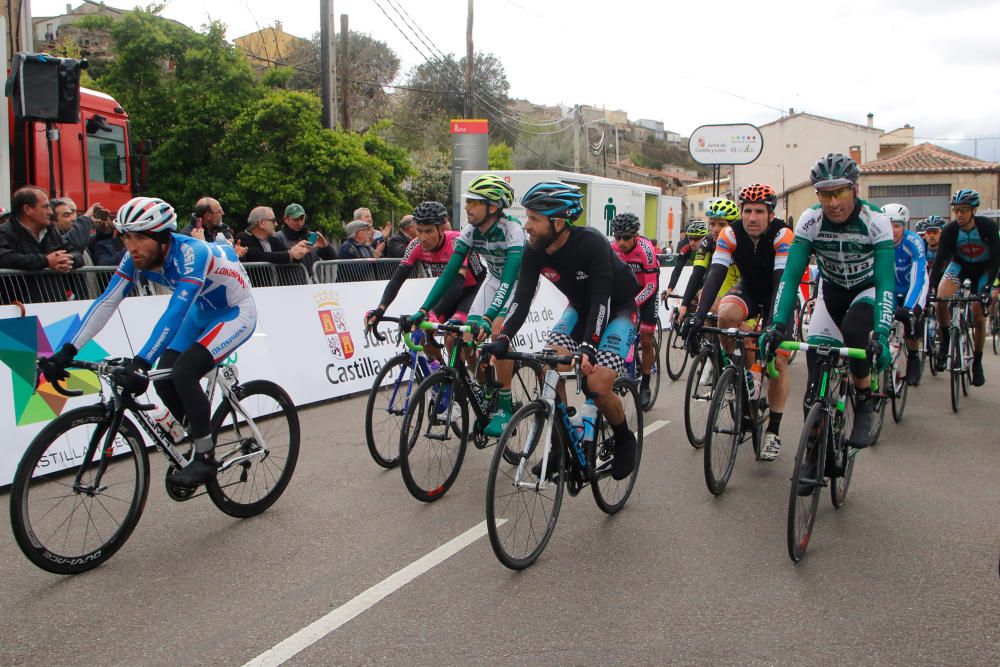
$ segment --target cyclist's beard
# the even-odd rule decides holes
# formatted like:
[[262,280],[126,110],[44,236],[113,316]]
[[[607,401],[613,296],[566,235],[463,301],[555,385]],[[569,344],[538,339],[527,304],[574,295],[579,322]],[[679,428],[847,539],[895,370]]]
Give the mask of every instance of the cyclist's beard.
[[133,261],[138,269],[143,270],[157,270],[163,267],[166,257],[166,244],[157,244],[156,254],[151,257],[140,262],[136,262],[133,256]]

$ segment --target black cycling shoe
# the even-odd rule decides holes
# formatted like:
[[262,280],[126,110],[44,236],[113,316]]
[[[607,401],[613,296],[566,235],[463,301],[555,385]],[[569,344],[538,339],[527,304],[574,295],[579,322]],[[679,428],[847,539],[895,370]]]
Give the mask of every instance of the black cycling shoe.
[[640,385],[639,396],[639,401],[640,405],[644,408],[648,406],[651,399],[651,391],[647,382]]
[[906,378],[906,384],[910,386],[915,386],[919,384],[921,373],[921,362],[919,352],[910,352],[908,356]]
[[943,331],[939,336],[939,346],[935,361],[938,372],[944,372],[947,367],[949,352],[949,342],[947,334]]
[[863,402],[859,402],[856,406],[852,431],[848,439],[848,444],[856,449],[861,449],[866,448],[872,445],[874,441],[873,435],[875,420],[873,399],[870,399]]
[[635,465],[636,438],[632,432],[628,431],[626,436],[621,438],[616,438],[614,456],[612,460],[611,473],[612,478],[616,480],[622,480],[627,478],[633,472]]
[[205,483],[215,476],[218,464],[210,452],[195,454],[193,460],[183,468],[174,472],[170,477],[170,482],[178,486],[189,488],[195,488]]
[[[548,466],[546,472],[546,479],[553,481],[558,478],[558,464],[554,450],[549,455]],[[540,460],[531,467],[531,474],[540,479],[541,478],[542,460]]]
[[977,387],[985,385],[985,377],[981,358],[974,358],[972,365],[972,385]]

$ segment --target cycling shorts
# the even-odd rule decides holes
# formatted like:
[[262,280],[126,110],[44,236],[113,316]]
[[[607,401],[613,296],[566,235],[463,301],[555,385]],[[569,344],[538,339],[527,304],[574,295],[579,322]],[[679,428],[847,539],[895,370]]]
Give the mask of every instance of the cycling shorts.
[[[597,365],[606,367],[616,371],[620,375],[624,373],[626,360],[629,356],[635,337],[636,313],[632,308],[614,313],[601,338],[597,348]],[[575,354],[584,335],[585,320],[580,318],[579,312],[572,306],[568,306],[548,334],[547,346],[561,346]]]
[[658,314],[658,302],[654,295],[648,299],[639,307],[638,316],[641,331],[647,331],[654,332],[659,323]]
[[959,286],[961,286],[965,279],[969,279],[972,285],[972,290],[978,292],[983,290],[986,286],[988,278],[986,271],[987,267],[985,262],[980,266],[952,261],[945,270],[944,277]]
[[256,307],[252,299],[222,310],[204,310],[195,306],[190,308],[167,349],[182,353],[196,343],[206,348],[217,363],[223,360],[249,339],[255,330],[257,319]]
[[453,311],[445,312],[434,309],[430,312],[428,318],[430,321],[439,323],[454,319],[466,323],[470,309],[479,291],[479,285],[474,285],[464,287],[457,303]]
[[[844,344],[845,338],[842,326],[849,311],[865,304],[871,311],[865,335],[869,335],[874,327],[874,315],[875,287],[871,286],[866,288],[848,289],[828,283],[820,278],[815,303],[807,334],[807,342],[819,344]],[[849,336],[853,341],[859,336]]]
[[[478,291],[473,300],[468,312],[469,319],[475,318],[477,319],[482,318],[495,298],[496,293],[500,286],[500,279],[489,273],[479,287]],[[510,299],[513,295],[514,291],[512,288],[507,302],[497,315],[497,317],[503,318],[507,315]]]
[[745,284],[744,280],[739,280],[725,295],[721,300],[721,304],[732,303],[742,307],[744,320],[755,319],[764,313],[770,302],[771,298],[770,289],[765,294],[763,291],[756,293]]

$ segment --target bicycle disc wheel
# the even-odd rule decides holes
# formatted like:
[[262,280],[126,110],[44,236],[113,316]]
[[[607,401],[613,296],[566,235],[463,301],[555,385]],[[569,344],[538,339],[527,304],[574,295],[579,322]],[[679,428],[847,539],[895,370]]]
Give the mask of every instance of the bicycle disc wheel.
[[300,443],[300,426],[297,409],[288,394],[277,384],[264,380],[254,380],[234,388],[239,404],[252,421],[256,434],[247,420],[237,413],[229,401],[224,399],[213,416],[212,429],[215,439],[215,457],[221,464],[267,449],[267,454],[236,462],[206,483],[206,491],[215,505],[227,515],[244,518],[260,514],[272,505],[284,492],[296,467]]
[[[541,462],[546,449],[541,440],[547,420],[547,406],[542,401],[532,401],[516,412],[506,428],[494,453],[489,472],[486,496],[486,519],[491,547],[502,564],[511,569],[522,569],[532,564],[543,551],[553,532],[561,505],[565,483],[565,447],[557,433],[561,430],[553,426],[553,441],[547,464],[549,469],[556,468],[555,480],[543,482],[532,472],[532,468]],[[515,453],[515,463],[510,463],[504,455],[505,450]]]
[[[149,465],[143,439],[134,423],[125,417],[115,437],[110,458],[103,443],[108,427],[108,414],[102,405],[94,405],[68,411],[48,424],[34,439],[21,460],[14,477],[10,498],[11,525],[17,544],[28,559],[43,570],[58,574],[77,574],[96,567],[111,557],[127,540],[141,516],[149,487]],[[83,462],[87,449],[92,442],[98,443],[92,460]],[[106,465],[98,484],[96,477],[103,458]],[[80,473],[80,483],[74,486],[75,475]],[[66,462],[82,462],[65,468]]]
[[367,398],[365,417],[365,432],[367,447],[374,461],[381,467],[390,469],[398,466],[398,436],[404,414],[413,389],[423,379],[419,365],[414,365],[409,354],[404,353],[391,358],[376,376]]
[[908,386],[906,378],[910,361],[908,354],[908,350],[905,345],[901,347],[898,357],[890,368],[891,372],[890,374],[893,379],[893,388],[891,400],[892,414],[894,422],[899,423],[902,419],[908,394]]
[[704,451],[704,474],[707,487],[713,495],[720,495],[725,489],[733,471],[741,435],[743,405],[741,397],[740,377],[737,368],[731,367],[725,370],[714,388],[707,419],[708,427]]
[[[799,562],[805,554],[813,530],[822,482],[823,449],[828,438],[828,428],[825,411],[819,402],[812,405],[802,429],[799,446],[796,455],[789,497],[787,529],[787,547],[790,558],[795,562]],[[811,487],[811,492],[807,495],[799,495],[800,484],[804,487]],[[810,462],[815,462],[816,467],[810,471]]]
[[957,413],[959,409],[960,399],[960,391],[961,377],[963,373],[960,368],[961,360],[961,351],[960,344],[953,332],[951,343],[951,357],[949,361],[951,398],[951,403],[953,412]]
[[654,336],[653,347],[654,362],[651,368],[649,385],[650,393],[650,398],[648,404],[642,407],[645,412],[652,409],[656,402],[660,388],[661,377],[660,354],[660,339]]
[[710,406],[713,389],[717,381],[720,371],[716,366],[714,352],[712,348],[705,348],[700,351],[692,364],[688,375],[684,403],[684,422],[687,438],[692,447],[697,449],[703,447],[707,436],[708,423],[708,413]]
[[665,356],[667,373],[671,380],[675,381],[679,379],[683,373],[688,361],[688,352],[686,346],[686,342],[678,333],[677,329],[672,327],[667,335],[666,352]]
[[[854,466],[854,460],[857,450],[846,445],[845,441],[853,426],[854,420],[855,398],[853,385],[849,385],[848,394],[845,400],[845,408],[843,413],[837,415],[832,437],[834,444],[834,466],[842,469],[841,474],[832,478],[830,483],[831,495],[831,501],[834,507],[838,509],[844,504],[849,488]],[[846,456],[846,462],[841,458]]]
[[611,468],[614,452],[614,436],[612,428],[602,416],[599,420],[594,448],[595,456],[594,466],[595,476],[590,486],[596,503],[601,510],[609,514],[617,513],[625,504],[633,491],[641,462],[643,442],[643,411],[640,409],[636,384],[627,378],[617,378],[613,386],[613,392],[621,398],[625,415],[626,423],[636,438],[635,463],[632,473],[623,480],[615,480],[611,475]]
[[399,440],[399,460],[404,483],[412,496],[423,502],[433,502],[443,497],[458,476],[465,454],[469,432],[469,405],[457,378],[448,371],[442,370],[429,375],[416,389],[405,414]]

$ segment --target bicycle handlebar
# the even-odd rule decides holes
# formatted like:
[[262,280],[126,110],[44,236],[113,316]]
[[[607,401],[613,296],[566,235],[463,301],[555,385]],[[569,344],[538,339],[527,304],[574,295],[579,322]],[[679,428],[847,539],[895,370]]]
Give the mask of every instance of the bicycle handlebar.
[[[828,355],[834,353],[841,357],[859,360],[868,360],[868,351],[864,349],[845,347],[837,347],[829,345],[820,345],[812,344],[796,341],[784,341],[779,345],[779,349],[794,351],[806,351],[813,350],[822,355]],[[773,379],[777,377],[778,373],[775,367],[773,358],[768,360],[767,365],[768,376]]]
[[[460,334],[471,333],[478,328],[471,325],[454,325],[446,323],[437,323],[424,321],[419,324],[418,328],[424,331],[442,331],[446,333]],[[418,345],[412,341],[411,332],[408,331],[403,333],[403,340],[404,344],[410,351],[417,352],[423,351],[424,345]],[[393,321],[399,321],[399,317]]]
[[[100,375],[111,376],[114,370],[124,368],[119,364],[109,362],[92,362],[80,360],[73,360],[69,365],[69,367],[91,371]],[[83,390],[72,390],[65,388],[60,380],[49,379],[50,383],[55,391],[61,395],[67,397],[77,397],[83,395]]]

